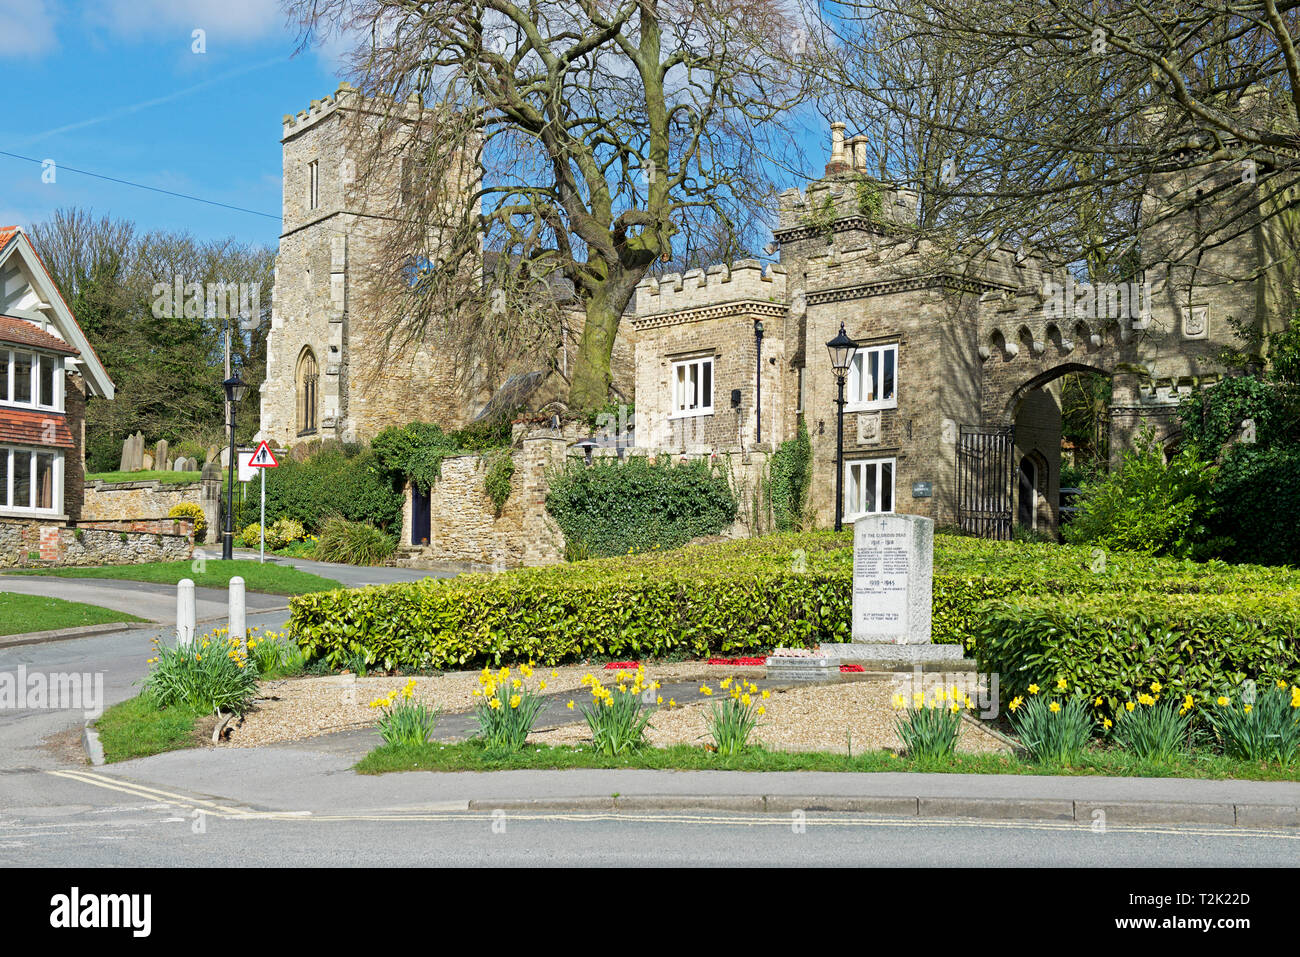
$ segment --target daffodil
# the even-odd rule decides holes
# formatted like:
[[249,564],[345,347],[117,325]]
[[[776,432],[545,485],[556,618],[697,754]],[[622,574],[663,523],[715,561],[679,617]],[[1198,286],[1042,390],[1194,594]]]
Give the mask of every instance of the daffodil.
[[1058,713],[1061,709],[1060,704],[1054,701],[1049,704],[1049,710],[1053,713]]
[[1039,686],[1036,684],[1029,684],[1028,690],[1031,695],[1037,695],[1039,691]]

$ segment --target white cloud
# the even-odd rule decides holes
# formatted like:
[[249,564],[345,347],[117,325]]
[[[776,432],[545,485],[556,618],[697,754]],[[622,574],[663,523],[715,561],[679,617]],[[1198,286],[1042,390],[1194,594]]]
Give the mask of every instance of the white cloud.
[[210,43],[224,39],[238,42],[256,40],[287,31],[285,16],[278,3],[267,0],[99,0],[92,21],[124,37],[156,36],[161,33],[183,31],[187,36],[195,29],[205,29]]
[[10,57],[37,56],[58,46],[54,28],[54,12],[44,0],[0,0],[0,58]]

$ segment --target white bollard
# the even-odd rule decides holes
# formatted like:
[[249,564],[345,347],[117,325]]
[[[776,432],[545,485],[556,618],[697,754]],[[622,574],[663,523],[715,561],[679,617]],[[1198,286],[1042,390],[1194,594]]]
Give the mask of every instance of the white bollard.
[[186,578],[177,583],[177,644],[189,644],[193,642],[195,636],[196,618],[195,584],[193,580]]
[[229,637],[238,639],[243,643],[246,638],[245,589],[245,583],[243,577],[235,576],[229,580]]

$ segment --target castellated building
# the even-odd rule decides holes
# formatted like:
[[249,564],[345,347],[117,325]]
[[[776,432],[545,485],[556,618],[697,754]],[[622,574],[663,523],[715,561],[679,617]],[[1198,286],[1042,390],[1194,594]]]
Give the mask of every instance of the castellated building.
[[[1201,248],[1177,248],[1180,238],[1197,235],[1182,216],[1157,217],[1140,240],[1167,262],[1121,287],[1077,288],[1061,265],[1036,250],[988,246],[946,251],[916,234],[917,194],[876,182],[867,174],[864,138],[845,139],[843,124],[832,124],[831,156],[823,179],[782,194],[775,237],[781,248],[779,265],[748,261],[647,280],[638,288],[635,315],[637,444],[696,452],[726,447],[765,451],[794,436],[801,418],[808,427],[814,456],[810,506],[824,528],[835,516],[837,387],[826,344],[843,328],[858,347],[845,381],[843,514],[903,511],[986,536],[1008,537],[1016,524],[1052,534],[1057,529],[1061,464],[1060,378],[1069,373],[1093,373],[1113,379],[1110,428],[1112,457],[1130,444],[1145,421],[1167,440],[1176,434],[1175,408],[1184,395],[1221,377],[1214,356],[1240,344],[1229,321],[1274,322],[1278,308],[1265,306],[1264,283],[1294,289],[1274,275],[1252,278],[1263,246],[1281,242],[1257,224],[1242,235]],[[1190,184],[1170,175],[1150,199],[1151,212]],[[1247,188],[1241,202],[1258,202]]]
[[[534,354],[508,357],[500,369],[458,368],[464,360],[439,345],[435,332],[410,340],[401,334],[390,340],[390,330],[380,317],[382,297],[398,295],[382,272],[381,249],[385,228],[403,210],[403,143],[395,140],[385,147],[393,159],[391,170],[366,177],[358,176],[357,113],[372,135],[381,117],[396,110],[412,124],[432,121],[415,98],[403,105],[366,100],[344,82],[333,95],[312,102],[309,109],[283,118],[283,229],[277,258],[265,382],[262,388],[260,438],[282,448],[314,440],[367,441],[385,428],[426,420],[450,429],[467,424],[512,376],[534,383],[571,371],[583,317],[574,307],[566,309],[564,339],[555,356]],[[631,344],[624,335],[615,346],[614,387],[631,399]],[[473,189],[467,178],[463,194],[469,197]]]

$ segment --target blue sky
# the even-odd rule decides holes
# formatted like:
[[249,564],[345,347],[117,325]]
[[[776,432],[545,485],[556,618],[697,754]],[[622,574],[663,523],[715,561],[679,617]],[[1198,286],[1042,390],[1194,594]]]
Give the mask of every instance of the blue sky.
[[[200,239],[236,236],[240,241],[276,245],[281,201],[281,117],[336,89],[339,63],[333,50],[315,50],[293,56],[297,38],[275,0],[0,0],[0,64],[8,75],[11,94],[0,117],[0,150],[55,163],[55,183],[42,182],[42,166],[0,154],[0,225],[32,225],[62,206],[80,206],[135,221],[141,229],[187,230]],[[271,214],[273,218],[224,209],[87,177],[64,166]],[[205,30],[206,53],[194,53],[194,30]]]

